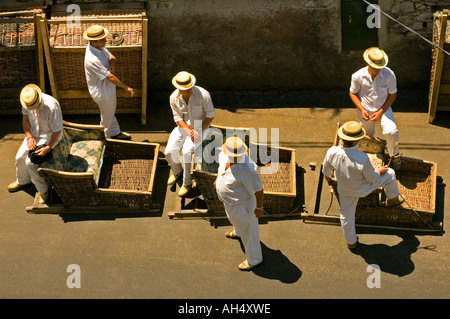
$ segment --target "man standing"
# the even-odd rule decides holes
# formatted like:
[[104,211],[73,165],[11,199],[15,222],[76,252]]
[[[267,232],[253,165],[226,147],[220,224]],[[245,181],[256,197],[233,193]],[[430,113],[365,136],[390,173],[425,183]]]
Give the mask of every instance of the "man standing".
[[12,183],[8,186],[8,192],[14,192],[19,191],[32,182],[35,186],[39,195],[39,204],[45,203],[48,197],[48,186],[46,182],[38,173],[39,164],[33,164],[29,156],[29,152],[34,150],[41,146],[35,153],[37,156],[44,156],[59,143],[62,138],[63,122],[62,114],[60,106],[56,99],[46,94],[43,94],[40,88],[33,84],[29,84],[22,89],[20,96],[20,100],[22,107],[22,124],[25,135],[25,138],[18,151],[15,158],[16,168],[16,181]]
[[399,192],[394,170],[385,166],[374,169],[367,154],[358,150],[359,141],[364,137],[365,131],[360,122],[356,121],[350,121],[343,124],[338,131],[338,135],[341,140],[341,145],[331,147],[327,152],[323,163],[323,167],[322,171],[326,180],[329,182],[334,174],[337,181],[337,189],[339,197],[340,209],[340,221],[349,250],[357,246],[358,240],[355,227],[355,214],[358,201],[360,197],[365,197],[380,187],[383,187],[387,198],[386,206],[394,206],[403,203],[404,199],[399,196]]
[[225,210],[228,218],[234,227],[234,229],[226,233],[226,238],[241,239],[245,249],[246,260],[239,264],[239,270],[249,270],[261,263],[263,259],[259,235],[259,229],[258,218],[263,216],[263,210],[264,196],[263,185],[259,174],[257,165],[246,155],[247,147],[240,138],[235,136],[227,138],[219,155],[219,163],[218,174],[215,184],[216,190],[219,198],[224,204]]
[[[191,188],[192,182],[192,178],[190,173],[191,157],[196,147],[200,145],[215,115],[215,110],[209,92],[202,88],[195,85],[196,79],[194,75],[183,70],[173,77],[172,82],[176,89],[170,96],[170,105],[173,115],[174,120],[177,125],[172,131],[169,137],[165,151],[165,156],[171,168],[172,172],[168,180],[168,185],[174,184],[182,174],[183,178],[183,184],[178,193],[178,196],[182,197],[186,196]],[[183,165],[184,167],[180,164],[179,155],[180,150],[182,151]]]
[[350,91],[350,97],[353,102],[357,106],[359,119],[365,129],[368,136],[374,137],[375,133],[375,125],[378,121],[381,125],[386,141],[387,150],[392,158],[392,167],[396,170],[400,168],[401,164],[401,160],[398,147],[399,135],[391,106],[396,99],[397,85],[396,78],[394,72],[386,66],[388,63],[388,57],[386,53],[378,48],[373,47],[366,50],[363,55],[365,61],[367,66],[355,72],[352,76]]
[[104,127],[105,137],[110,138],[128,140],[132,139],[130,135],[121,131],[117,120],[115,114],[117,104],[116,93],[116,86],[120,87],[126,90],[134,97],[134,89],[124,84],[114,75],[116,62],[115,56],[111,54],[109,50],[105,48],[108,30],[99,25],[92,25],[84,33],[84,38],[90,42],[86,47],[84,64],[86,79],[89,92],[94,101],[99,106],[101,122],[99,123]]

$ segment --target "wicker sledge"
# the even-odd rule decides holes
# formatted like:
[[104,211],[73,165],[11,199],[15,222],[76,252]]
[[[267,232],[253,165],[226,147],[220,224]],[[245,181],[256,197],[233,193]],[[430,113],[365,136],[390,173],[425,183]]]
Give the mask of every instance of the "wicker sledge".
[[[377,227],[422,229],[427,230],[440,230],[441,226],[433,222],[436,206],[437,172],[437,163],[409,157],[401,156],[402,162],[401,168],[395,171],[400,194],[404,197],[405,201],[402,205],[391,207],[386,207],[386,197],[382,188],[377,189],[367,196],[359,199],[356,211],[355,220],[357,225],[368,225]],[[367,153],[372,164],[376,168],[389,163],[389,156],[385,151],[386,140],[365,137],[359,143],[359,150]],[[318,214],[318,205],[316,201],[315,211],[303,215],[305,221],[316,221],[328,223],[339,223],[339,210],[329,214]],[[337,190],[337,181],[332,179],[330,187],[335,197],[339,202],[339,196]],[[319,171],[318,186],[318,193],[316,197],[320,199],[323,175]],[[332,145],[338,145],[339,141],[337,131]]]
[[[215,134],[215,137],[204,141],[202,147],[202,151],[207,151],[209,156],[216,158],[212,161],[202,160],[202,157],[194,154],[191,169],[196,184],[207,206],[209,212],[224,214],[224,206],[217,196],[216,190],[214,186],[214,182],[217,176],[218,165],[217,161],[220,150],[216,148],[206,149],[210,143],[214,141],[214,138],[219,138],[216,146],[222,145],[227,136],[233,134],[241,137],[245,142],[249,150],[249,157],[257,163],[264,188],[264,207],[266,214],[273,215],[284,214],[288,214],[295,210],[294,202],[297,196],[296,179],[296,167],[295,150],[290,148],[282,147],[273,147],[256,143],[251,143],[251,134],[250,129],[244,128],[237,128],[214,125],[212,125],[212,129],[222,134]],[[266,158],[271,158],[272,154],[276,158],[276,162],[267,162]]]
[[86,125],[64,122],[63,138],[53,150],[53,155],[51,160],[41,165],[38,171],[45,179],[61,200],[61,204],[38,205],[36,199],[33,206],[27,208],[28,213],[98,212],[142,212],[159,211],[159,205],[155,205],[152,200],[152,195],[157,162],[160,144],[154,143],[115,140],[105,138],[102,126],[94,125]]

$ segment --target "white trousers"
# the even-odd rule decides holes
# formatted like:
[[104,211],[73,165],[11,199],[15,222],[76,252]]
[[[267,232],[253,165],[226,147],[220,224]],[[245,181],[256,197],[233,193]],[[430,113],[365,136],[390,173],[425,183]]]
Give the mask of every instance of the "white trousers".
[[[27,139],[25,138],[18,151],[15,158],[16,172],[16,182],[23,185],[33,182],[39,194],[45,194],[48,190],[48,186],[45,180],[40,175],[37,170],[39,168],[39,164],[33,164],[30,160],[28,156],[28,152]],[[37,142],[39,146],[40,145],[38,140]]]
[[[187,134],[181,127],[177,126],[172,131],[169,137],[165,150],[165,156],[169,164],[174,175],[179,175],[183,170],[183,185],[188,186],[192,185],[192,177],[190,173],[191,165],[191,158],[194,151],[201,143],[202,139],[195,143],[191,139]],[[182,153],[182,157],[183,167],[181,164],[179,155],[180,149]],[[203,132],[202,136],[206,136],[208,129]]]
[[263,259],[261,245],[259,237],[259,227],[258,218],[255,216],[254,211],[256,207],[256,196],[251,196],[248,200],[244,201],[240,204],[231,206],[224,203],[224,205],[227,216],[234,228],[236,235],[240,237],[245,249],[246,258],[249,264],[254,265],[261,263]]
[[[351,197],[343,196],[339,193],[340,209],[340,220],[344,236],[348,244],[352,244],[356,243],[357,239],[355,224],[355,216],[356,208],[359,198],[360,197]],[[383,187],[387,198],[391,199],[399,196],[399,192],[394,170],[389,167],[387,173],[381,175],[379,179],[376,183],[372,184],[370,190],[369,194],[380,187]]]
[[[390,106],[384,113],[381,118],[380,122],[382,129],[382,133],[386,139],[386,146],[389,154],[396,155],[399,153],[399,147],[394,145],[399,141],[399,133],[397,129],[392,109]],[[357,111],[359,120],[366,131],[366,134],[371,137],[375,137],[375,126],[378,121],[367,121],[362,119],[361,111],[358,109]],[[373,113],[368,111],[369,115]]]
[[110,99],[96,102],[99,108],[100,114],[100,124],[104,127],[105,137],[110,138],[113,136],[120,134],[121,130],[115,115],[117,104],[117,99],[115,93]]

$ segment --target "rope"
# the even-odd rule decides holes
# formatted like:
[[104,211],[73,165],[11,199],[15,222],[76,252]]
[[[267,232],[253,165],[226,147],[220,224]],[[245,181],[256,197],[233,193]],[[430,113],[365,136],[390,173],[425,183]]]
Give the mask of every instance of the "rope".
[[430,44],[434,47],[440,50],[445,53],[445,54],[450,55],[450,52],[447,51],[437,45],[431,41],[427,39],[423,36],[419,34],[419,33],[400,22],[396,19],[391,16],[380,9],[379,6],[376,6],[369,2],[365,0],[361,0],[364,2],[376,10],[377,10],[382,13],[390,19],[395,22],[399,24],[405,28],[409,31],[417,35],[425,41]]
[[402,194],[398,194],[404,199],[405,202],[414,213],[416,214],[419,219],[432,229],[433,229],[433,226],[422,218],[406,200],[406,199]]

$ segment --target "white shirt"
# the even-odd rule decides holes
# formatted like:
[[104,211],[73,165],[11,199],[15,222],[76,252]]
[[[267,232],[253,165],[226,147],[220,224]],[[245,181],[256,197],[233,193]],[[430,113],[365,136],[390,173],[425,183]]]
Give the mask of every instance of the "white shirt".
[[263,185],[259,174],[257,165],[249,158],[245,154],[243,157],[241,162],[231,165],[226,171],[225,168],[228,161],[228,156],[222,152],[219,155],[219,162],[218,175],[216,183],[216,189],[219,199],[223,202],[229,205],[238,205],[243,201],[247,200],[257,192],[263,189]]
[[116,86],[106,78],[111,72],[108,70],[109,66],[109,58],[112,54],[104,47],[97,49],[88,44],[86,48],[84,62],[86,79],[89,92],[95,102],[104,101],[109,99],[113,96],[115,96],[116,90]]
[[191,129],[194,128],[194,121],[196,120],[203,121],[206,117],[211,118],[215,117],[215,110],[212,101],[211,97],[208,91],[198,86],[194,86],[192,89],[192,94],[189,99],[188,103],[185,102],[180,93],[178,89],[173,92],[170,97],[170,105],[172,110],[173,116],[175,123],[184,120]]
[[397,92],[397,83],[395,75],[393,71],[387,67],[381,69],[373,81],[366,66],[359,70],[352,75],[350,90],[350,93],[357,94],[361,101],[363,107],[369,112],[373,112],[381,108],[385,102],[389,94],[393,94]]
[[[42,104],[35,110],[28,110],[22,107],[22,114],[28,116],[29,122],[31,127],[30,132],[38,145],[44,144],[48,145],[54,132],[63,131],[63,123],[62,112],[58,101],[51,96],[43,93],[42,96]],[[54,146],[62,139],[62,134],[60,134]]]
[[324,160],[322,171],[325,177],[330,177],[334,169],[338,185],[338,193],[343,196],[352,197],[364,197],[371,193],[370,184],[374,183],[380,178],[380,174],[373,167],[367,154],[358,150],[358,145],[352,147],[334,146],[328,150]]

